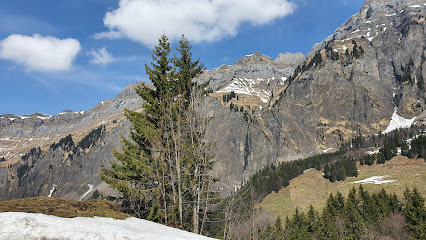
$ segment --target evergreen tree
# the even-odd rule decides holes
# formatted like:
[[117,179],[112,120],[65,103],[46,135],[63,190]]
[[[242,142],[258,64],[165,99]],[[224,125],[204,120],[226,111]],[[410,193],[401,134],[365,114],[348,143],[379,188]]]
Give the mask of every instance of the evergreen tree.
[[295,213],[293,216],[291,220],[287,222],[285,229],[285,239],[298,239],[302,240],[306,239],[306,240],[310,239],[310,236],[308,232],[309,226],[306,217],[304,213],[299,211],[297,207]]
[[406,227],[408,231],[410,231],[413,239],[426,239],[426,215],[425,200],[418,191],[415,187],[412,192],[407,187],[404,193],[404,198],[405,198],[403,211],[406,221]]
[[356,204],[350,196],[351,196],[352,190],[345,205],[345,210],[344,221],[343,225],[344,239],[351,239],[356,240],[361,239],[362,233],[363,235],[364,222],[356,207]]
[[386,160],[384,154],[381,152],[380,151],[377,155],[377,164],[384,164]]
[[327,206],[324,209],[320,219],[319,218],[318,227],[316,231],[316,237],[321,240],[339,239],[338,238],[338,231],[335,223],[336,221],[336,216],[333,216],[333,215],[329,210]]
[[213,179],[207,173],[212,167],[212,157],[209,152],[210,146],[203,139],[208,120],[202,117],[197,111],[198,106],[206,92],[205,88],[208,83],[201,85],[196,84],[193,80],[201,71],[203,67],[198,61],[192,61],[191,47],[188,40],[183,36],[179,43],[179,57],[169,58],[171,49],[167,38],[164,34],[159,40],[158,46],[153,50],[151,66],[145,65],[146,72],[154,86],[153,90],[145,85],[138,86],[136,90],[138,94],[144,101],[143,108],[145,112],[136,112],[125,109],[125,115],[133,125],[131,132],[131,140],[122,138],[122,152],[114,151],[117,162],[111,162],[111,169],[104,168],[100,177],[113,188],[122,193],[124,201],[140,217],[162,222],[177,221],[185,228],[198,232],[203,229],[208,211],[208,199],[212,198],[210,186]]
[[276,220],[271,234],[269,239],[283,240],[284,238],[284,230],[282,228],[282,223],[279,216],[278,216]]
[[396,147],[395,142],[391,139],[387,138],[389,139],[385,139],[383,148],[380,149],[380,152],[382,152],[385,158],[385,160],[391,160],[396,154]]
[[345,200],[342,194],[338,191],[335,197],[336,209],[337,212],[339,213],[343,213],[345,205]]
[[310,206],[307,214],[308,232],[312,234],[315,233],[316,229],[318,226],[318,213],[311,204]]
[[[163,111],[170,102],[171,95],[171,69],[169,56],[170,52],[170,47],[167,37],[163,35],[159,40],[159,43],[153,51],[153,56],[152,69],[145,64],[146,71],[155,88],[151,89],[144,85],[136,87],[136,90],[139,96],[145,100],[143,105],[145,113],[136,112],[126,109],[124,114],[134,127],[131,131],[131,141],[122,137],[122,152],[114,151],[117,162],[111,162],[111,169],[106,168],[102,170],[101,178],[113,188],[121,192],[125,201],[129,201],[131,206],[140,205],[145,205],[145,207],[139,208],[133,208],[138,217],[146,217],[150,210],[150,219],[160,219],[160,217],[152,214],[162,215],[161,220],[167,221],[168,207],[167,203],[168,201],[166,193],[167,183],[166,176],[170,176],[169,171],[169,162],[165,161],[165,153],[162,143],[162,132],[166,127],[164,123]],[[152,206],[163,206],[160,212],[156,207],[150,208]],[[139,209],[143,209],[142,213]]]

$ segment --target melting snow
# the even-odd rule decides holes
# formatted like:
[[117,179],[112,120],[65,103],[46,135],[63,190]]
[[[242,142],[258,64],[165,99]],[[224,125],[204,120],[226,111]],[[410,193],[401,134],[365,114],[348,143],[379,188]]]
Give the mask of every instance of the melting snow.
[[354,34],[361,31],[362,30],[358,29],[354,31],[350,34]]
[[381,149],[375,149],[371,151],[367,151],[367,154],[370,155],[378,154],[380,150]]
[[392,116],[391,121],[389,125],[385,131],[382,132],[384,133],[388,133],[394,130],[401,128],[408,128],[414,123],[415,117],[411,119],[406,119],[402,117],[397,114],[397,109],[396,107]]
[[80,201],[93,190],[94,186],[92,184],[88,184],[89,188],[89,190],[82,195],[79,199],[79,201]]
[[222,90],[216,91],[218,93],[227,92],[231,92],[233,91],[238,94],[243,94],[255,96],[259,97],[260,99],[263,103],[267,103],[268,100],[270,95],[268,92],[254,89],[254,85],[259,83],[265,81],[264,79],[258,78],[256,80],[244,78],[234,78],[230,84]]
[[418,5],[413,5],[408,7],[412,8],[420,8],[422,6]]
[[51,189],[49,194],[48,197],[51,197],[57,186],[58,185],[54,184],[53,185],[52,189]]
[[68,239],[72,240],[81,239],[101,239],[108,240],[117,239],[164,240],[168,239],[183,240],[189,239],[198,240],[204,240],[213,239],[203,236],[169,227],[142,219],[132,218],[128,218],[124,220],[120,220],[109,218],[98,217],[90,218],[79,217],[73,218],[63,218],[41,214],[7,212],[5,213],[0,213],[0,239]]
[[324,153],[327,153],[329,151],[333,149],[334,148],[329,148],[321,151]]
[[397,180],[383,180],[388,177],[390,177],[386,175],[384,176],[374,176],[366,179],[353,182],[353,183],[370,184],[383,184],[395,182]]

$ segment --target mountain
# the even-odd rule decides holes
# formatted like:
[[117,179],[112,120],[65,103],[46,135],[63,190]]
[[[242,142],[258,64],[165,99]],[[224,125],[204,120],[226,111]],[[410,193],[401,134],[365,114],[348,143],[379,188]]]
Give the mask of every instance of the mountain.
[[[241,186],[248,177],[268,164],[291,160],[338,149],[341,143],[359,135],[367,136],[385,131],[393,120],[393,126],[406,126],[423,123],[426,104],[424,77],[426,73],[425,51],[426,47],[425,28],[426,4],[420,0],[367,0],[360,10],[323,42],[316,44],[309,54],[280,54],[276,60],[257,52],[242,58],[232,65],[224,65],[210,71],[205,71],[196,81],[203,82],[210,80],[210,86],[213,91],[202,105],[202,113],[212,118],[206,136],[209,141],[216,143],[214,151],[216,163],[213,173],[221,180],[215,186],[224,194],[228,194]],[[110,191],[99,179],[99,170],[113,160],[112,149],[120,149],[120,135],[128,136],[130,125],[122,114],[124,108],[139,110],[142,102],[134,92],[135,83],[112,100],[108,100],[83,113],[66,112],[51,117],[40,114],[26,116],[0,115],[0,156],[5,156],[6,162],[0,162],[0,190],[2,198],[14,198],[30,196],[48,195],[71,199],[89,198],[93,190]]]

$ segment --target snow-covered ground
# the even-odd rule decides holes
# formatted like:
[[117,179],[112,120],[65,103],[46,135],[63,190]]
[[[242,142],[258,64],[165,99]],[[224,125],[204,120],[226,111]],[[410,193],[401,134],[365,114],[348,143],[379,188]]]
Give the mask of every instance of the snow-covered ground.
[[333,150],[333,148],[329,148],[321,151],[324,153],[326,153],[332,150]]
[[402,117],[397,114],[397,109],[396,107],[393,114],[389,125],[383,133],[388,133],[400,128],[409,128],[414,122],[415,118],[410,119],[406,119]]
[[[263,103],[267,103],[268,100],[271,93],[261,89],[258,89],[254,86],[266,80],[265,79],[257,78],[258,79],[238,78],[234,78],[230,84],[223,89],[215,92],[220,93],[228,93],[233,91],[238,94],[252,95],[253,96],[260,98],[260,99]],[[267,80],[270,81],[270,79]]]
[[367,151],[367,154],[370,155],[378,154],[380,151],[380,150],[381,149],[377,148],[370,151]]
[[383,184],[395,182],[397,180],[383,180],[388,177],[390,176],[374,176],[366,179],[353,182],[354,183],[371,184]]
[[186,240],[190,239],[197,240],[204,240],[213,239],[203,236],[144,220],[135,218],[130,218],[123,220],[119,220],[99,217],[89,218],[78,217],[76,218],[63,218],[41,214],[7,212],[5,213],[0,213],[0,239],[16,240],[24,239],[28,240],[39,239],[47,239],[76,240],[84,239],[111,240],[115,239],[166,240],[172,239],[179,240]]

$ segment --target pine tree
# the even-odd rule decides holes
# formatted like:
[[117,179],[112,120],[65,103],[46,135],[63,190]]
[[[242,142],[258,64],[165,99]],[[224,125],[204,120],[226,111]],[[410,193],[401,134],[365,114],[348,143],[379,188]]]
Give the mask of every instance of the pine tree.
[[308,232],[313,233],[315,232],[318,225],[318,213],[311,204],[310,206],[307,214]]
[[318,227],[316,230],[316,237],[321,240],[338,239],[338,232],[337,228],[335,224],[336,220],[336,216],[333,216],[333,215],[329,210],[327,206],[324,209],[320,219],[319,218]]
[[282,228],[282,223],[279,216],[278,216],[276,220],[271,234],[269,239],[273,239],[280,240],[284,239],[284,230]]
[[415,187],[412,192],[407,187],[404,193],[404,197],[405,199],[403,211],[406,221],[406,227],[411,233],[413,239],[426,239],[426,215],[425,200],[418,191]]
[[344,223],[343,224],[344,239],[351,239],[356,240],[361,239],[361,237],[363,233],[364,224],[363,220],[356,207],[356,202],[353,202],[349,196],[345,207]]
[[356,189],[353,187],[349,193],[348,196],[345,206],[344,213],[343,231],[344,235],[344,239],[361,239],[361,238],[363,231],[364,225],[364,221],[358,210],[358,200],[356,192]]
[[377,155],[377,164],[384,164],[386,160],[384,154],[381,152],[380,151]]

